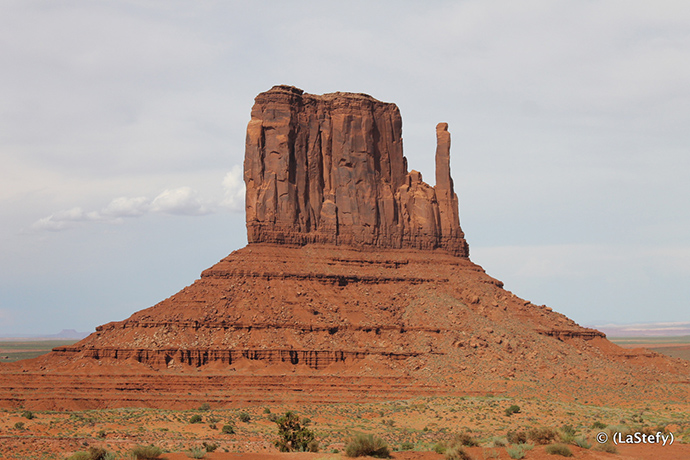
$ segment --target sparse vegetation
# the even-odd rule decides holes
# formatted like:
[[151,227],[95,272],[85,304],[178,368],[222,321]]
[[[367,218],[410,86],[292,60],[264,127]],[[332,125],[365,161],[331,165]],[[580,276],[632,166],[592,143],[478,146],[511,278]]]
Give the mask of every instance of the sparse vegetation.
[[573,443],[579,447],[581,448],[588,449],[589,449],[593,446],[587,440],[584,436],[582,436],[574,438]]
[[298,451],[305,452],[318,452],[318,442],[316,442],[314,432],[301,425],[299,416],[292,411],[288,411],[274,422],[278,424],[279,438],[275,443],[276,447],[282,452]]
[[445,455],[445,460],[473,460],[471,456],[459,445],[455,445],[446,450]]
[[84,452],[76,452],[65,460],[108,460],[109,457],[112,457],[105,449],[96,447],[90,447],[88,451]]
[[240,412],[238,416],[239,420],[244,423],[247,423],[251,421],[251,416],[246,412]]
[[28,410],[24,410],[21,415],[25,418],[30,420],[34,418],[35,416],[32,411]]
[[520,459],[524,458],[526,450],[527,449],[524,449],[523,445],[513,445],[515,446],[510,446],[506,447],[506,451],[511,458],[514,459]]
[[203,403],[199,408],[199,410],[204,411],[209,411],[211,408],[209,403]]
[[553,442],[557,434],[555,430],[551,428],[547,427],[538,427],[536,428],[531,428],[527,433],[528,438],[533,441],[537,444],[541,445],[545,445]]
[[619,452],[615,444],[609,440],[609,441],[603,444],[597,443],[598,444],[591,449],[603,452],[611,453],[615,454]]
[[190,449],[190,450],[187,454],[188,457],[196,459],[200,459],[204,458],[206,454],[206,450],[204,448],[198,447],[194,447]]
[[347,457],[354,457],[369,456],[377,458],[390,458],[390,452],[387,443],[383,440],[371,434],[357,434],[346,446],[345,453]]
[[523,444],[527,443],[527,433],[523,431],[508,431],[507,435],[507,439],[510,444]]
[[474,447],[479,445],[478,441],[473,437],[467,433],[460,433],[455,436],[450,446],[457,445],[469,447]]
[[597,421],[592,424],[592,428],[595,429],[602,429],[606,428],[607,425],[601,422]]
[[14,424],[14,428],[17,430],[21,430],[20,431],[25,429],[25,425],[24,422],[17,422]]
[[414,447],[414,443],[407,441],[406,441],[402,443],[400,449],[402,451],[408,451],[413,449]]
[[508,416],[512,416],[512,415],[520,412],[520,407],[517,405],[512,405],[505,409],[505,415]]
[[189,420],[189,423],[193,424],[197,423],[201,423],[203,420],[202,416],[198,414],[195,414],[191,416]]
[[224,434],[235,434],[235,429],[234,425],[230,424],[227,424],[222,427],[221,432]]
[[545,449],[546,453],[553,455],[559,455],[565,457],[571,457],[573,456],[572,452],[569,447],[563,444],[554,444],[548,445]]
[[137,446],[131,450],[131,455],[134,459],[139,460],[149,460],[158,459],[163,453],[161,449],[152,445],[147,446]]

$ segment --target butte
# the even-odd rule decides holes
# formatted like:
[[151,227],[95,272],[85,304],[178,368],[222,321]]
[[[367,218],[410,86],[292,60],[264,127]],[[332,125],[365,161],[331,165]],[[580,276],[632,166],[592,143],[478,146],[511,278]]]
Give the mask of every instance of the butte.
[[325,402],[391,400],[418,396],[483,394],[574,399],[600,404],[638,400],[642,388],[646,399],[686,401],[690,385],[688,362],[663,356],[644,349],[625,350],[609,342],[601,331],[585,328],[551,309],[520,299],[469,259],[469,249],[459,223],[458,202],[450,172],[450,135],[444,122],[437,126],[435,187],[426,184],[418,171],[409,171],[402,144],[402,121],[398,107],[363,94],[339,93],[312,96],[295,87],[277,86],[257,96],[247,131],[244,167],[248,244],[203,272],[191,286],[125,320],[99,326],[93,334],[72,346],[58,348],[40,358],[0,365],[0,407],[55,410],[124,407],[192,408],[207,402],[218,408],[275,402]]

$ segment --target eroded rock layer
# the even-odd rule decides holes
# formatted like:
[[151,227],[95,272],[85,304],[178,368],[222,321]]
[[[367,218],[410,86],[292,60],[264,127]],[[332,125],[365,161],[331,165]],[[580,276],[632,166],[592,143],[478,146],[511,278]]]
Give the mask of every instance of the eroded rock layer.
[[320,243],[387,248],[445,249],[453,255],[468,256],[468,248],[459,224],[458,203],[450,173],[450,135],[444,122],[437,127],[436,187],[424,183],[419,172],[408,172],[402,145],[402,121],[397,105],[381,102],[365,94],[336,93],[319,96],[304,93],[295,87],[277,86],[257,96],[247,131],[245,165],[247,229],[249,243],[266,242],[296,244]]

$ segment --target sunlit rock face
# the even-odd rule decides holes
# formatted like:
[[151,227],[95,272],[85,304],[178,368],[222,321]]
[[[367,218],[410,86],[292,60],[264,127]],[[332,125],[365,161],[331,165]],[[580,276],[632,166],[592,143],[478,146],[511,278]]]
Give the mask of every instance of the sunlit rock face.
[[302,245],[310,243],[324,243],[360,247],[432,249],[442,248],[453,255],[467,257],[469,251],[458,219],[458,202],[450,172],[450,135],[444,122],[437,126],[436,187],[428,186],[417,171],[408,171],[402,145],[402,120],[396,104],[381,102],[365,94],[335,93],[316,96],[290,86],[277,86],[257,96],[247,131],[245,165],[247,231],[249,243],[267,242]]

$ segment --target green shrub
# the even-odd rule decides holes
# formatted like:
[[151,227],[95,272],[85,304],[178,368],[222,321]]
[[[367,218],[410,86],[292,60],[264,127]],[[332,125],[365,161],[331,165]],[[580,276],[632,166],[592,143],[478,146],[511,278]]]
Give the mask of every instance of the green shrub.
[[207,411],[211,408],[209,403],[203,403],[199,408],[199,410],[203,411]]
[[515,446],[510,446],[506,447],[506,451],[511,458],[514,459],[520,459],[524,458],[525,454],[525,450],[521,445],[517,445]]
[[407,441],[406,441],[401,444],[401,451],[408,451],[413,449],[414,447],[414,443]]
[[271,414],[271,412],[270,408],[266,407],[263,412],[265,414]]
[[493,436],[492,441],[494,447],[505,447],[506,445],[506,440],[500,437],[494,437]]
[[238,416],[239,420],[244,423],[246,423],[250,422],[251,418],[251,416],[246,412],[240,412]]
[[471,456],[459,445],[455,445],[446,450],[445,455],[445,460],[473,460]]
[[230,424],[227,424],[222,427],[221,432],[224,434],[235,434],[235,429],[234,425]]
[[189,420],[189,423],[193,424],[197,423],[201,423],[203,419],[202,420],[202,416],[198,414],[195,414],[191,416]]
[[607,425],[601,422],[597,421],[593,423],[592,428],[595,429],[602,429],[606,428]]
[[610,440],[603,444],[597,443],[597,445],[592,449],[595,450],[610,453],[617,454],[618,452],[616,445],[614,445]]
[[203,442],[203,444],[202,444],[206,452],[212,453],[212,452],[216,451],[219,446],[217,445],[219,444]]
[[507,431],[507,439],[510,444],[525,444],[527,441],[527,436],[526,432],[522,431],[518,431],[514,432],[513,431],[509,431],[508,433]]
[[590,449],[592,446],[587,440],[584,436],[580,436],[573,439],[574,444],[581,448],[588,449]]
[[505,415],[508,416],[512,416],[512,415],[520,412],[520,407],[517,405],[511,405],[511,406],[505,409]]
[[106,437],[106,431],[104,430],[100,430],[97,434],[96,436],[101,439],[107,438]]
[[158,459],[163,453],[161,449],[155,446],[151,445],[149,446],[137,446],[131,450],[131,455],[134,459],[139,460],[149,460]]
[[23,411],[21,415],[25,418],[30,420],[34,418],[35,416],[32,411],[26,410],[24,411]]
[[443,454],[446,452],[447,448],[446,444],[443,442],[438,442],[432,447],[433,451],[439,454]]
[[553,455],[558,455],[566,457],[572,457],[573,455],[569,447],[563,444],[554,444],[548,445],[545,449],[546,453]]
[[204,458],[206,454],[206,450],[200,447],[195,447],[191,449],[190,450],[187,454],[188,457],[196,459],[200,459]]
[[487,459],[496,458],[496,459],[500,458],[500,455],[498,450],[494,449],[489,449],[483,448],[485,449],[482,449],[483,454],[483,458],[486,460]]
[[551,443],[555,439],[557,432],[551,428],[545,427],[539,427],[537,428],[532,428],[528,431],[527,435],[529,439],[533,441],[537,444],[543,445]]
[[67,460],[91,460],[90,456],[89,456],[88,452],[85,452],[81,451],[83,452],[76,452],[70,456],[65,459]]
[[354,457],[369,456],[377,458],[390,458],[390,451],[385,441],[371,434],[357,434],[346,446],[345,453],[347,457]]
[[470,447],[475,447],[479,445],[478,441],[467,433],[460,433],[455,436],[451,444],[452,445],[458,445]]
[[77,452],[66,459],[69,460],[106,460],[109,456],[108,452],[104,448],[90,447],[87,452]]
[[275,421],[278,426],[279,438],[275,443],[276,447],[282,452],[298,451],[305,452],[305,451],[314,452],[318,452],[318,442],[316,441],[314,432],[302,426],[298,415],[293,412],[289,411]]

